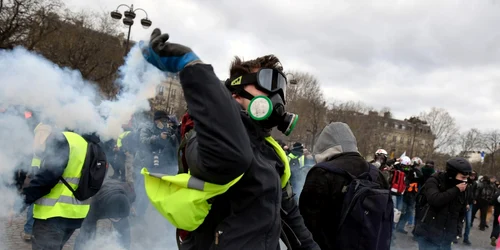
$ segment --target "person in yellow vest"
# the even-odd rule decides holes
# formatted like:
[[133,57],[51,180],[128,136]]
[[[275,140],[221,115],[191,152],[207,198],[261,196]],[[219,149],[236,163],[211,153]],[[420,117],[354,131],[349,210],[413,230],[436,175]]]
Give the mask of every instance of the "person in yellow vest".
[[[125,130],[119,136],[116,141],[116,144],[114,148],[114,154],[112,166],[114,171],[113,175],[109,178],[118,179],[122,181],[127,181],[127,170],[126,166],[127,160],[127,152],[123,146],[124,139],[131,133],[132,128],[130,123],[128,124],[123,124],[121,129]],[[130,154],[128,157],[131,158]]]
[[62,183],[61,178],[65,179],[75,190],[78,187],[79,179],[87,153],[88,140],[99,144],[100,140],[96,135],[81,135],[71,132],[57,132],[50,134],[42,145],[45,145],[43,150],[40,154],[41,162],[40,168],[30,181],[28,186],[23,189],[25,207],[33,204],[33,217],[35,221],[33,226],[32,249],[36,250],[40,249],[61,249],[76,229],[80,227],[83,220],[86,217],[90,207],[89,200],[83,201],[77,200],[67,186]]
[[[210,199],[206,206],[210,206],[208,214],[199,220],[203,222],[181,238],[180,249],[215,249],[234,250],[279,249],[280,236],[285,235],[284,239],[289,243],[290,249],[311,250],[320,249],[305,226],[288,184],[290,172],[285,153],[276,141],[269,135],[274,127],[288,136],[297,124],[298,116],[285,111],[286,78],[279,59],[271,54],[249,61],[244,61],[236,57],[230,68],[230,77],[225,83],[226,89],[215,74],[211,65],[203,63],[190,48],[182,45],[166,42],[169,36],[155,28],[148,47],[143,48],[143,54],[147,61],[161,70],[175,73],[180,72],[180,80],[189,111],[195,125],[194,134],[186,144],[185,156],[190,173],[187,185],[202,192],[219,187],[227,188],[222,193]],[[169,204],[154,204],[156,208],[162,206],[176,207],[192,197],[180,197]],[[146,180],[146,190],[160,190],[157,182]],[[185,211],[178,211],[173,214],[162,214],[166,217],[173,216],[182,220]]]

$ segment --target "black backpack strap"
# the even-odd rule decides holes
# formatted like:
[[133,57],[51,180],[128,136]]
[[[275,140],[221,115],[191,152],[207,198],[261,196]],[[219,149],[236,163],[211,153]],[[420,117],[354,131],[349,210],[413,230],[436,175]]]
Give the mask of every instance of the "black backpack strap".
[[63,177],[61,177],[63,176],[59,177],[60,180],[73,194],[75,191]]

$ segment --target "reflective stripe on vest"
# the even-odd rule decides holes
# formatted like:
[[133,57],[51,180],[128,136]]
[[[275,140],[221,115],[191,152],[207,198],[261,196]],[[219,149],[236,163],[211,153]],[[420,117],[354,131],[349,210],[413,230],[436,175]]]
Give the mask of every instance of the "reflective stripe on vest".
[[120,148],[122,147],[122,140],[132,131],[126,131],[122,133],[121,133],[118,138],[116,144],[117,147]]
[[[73,219],[82,219],[86,217],[90,207],[90,199],[84,201],[80,201],[76,199],[71,191],[60,181],[51,189],[50,193],[37,200],[34,205],[33,217],[37,219],[46,219],[55,217],[59,217]],[[75,133],[69,132],[63,132],[64,135],[69,145],[69,157],[67,165],[62,176],[73,189],[77,189],[87,152],[87,148],[88,144],[83,137]]]
[[[199,179],[187,173],[178,174],[173,176],[153,173],[149,173],[147,169],[143,168],[140,173],[144,175],[146,192],[153,206],[173,225],[177,228],[189,231],[193,231],[201,225],[208,214],[211,207],[210,199],[225,192],[242,178],[243,174],[239,176],[230,182],[224,185],[213,184]],[[285,151],[281,147],[272,137],[265,137],[266,141],[273,146],[278,155],[285,165],[285,169],[284,173],[281,177],[281,188],[286,188],[291,174]]]

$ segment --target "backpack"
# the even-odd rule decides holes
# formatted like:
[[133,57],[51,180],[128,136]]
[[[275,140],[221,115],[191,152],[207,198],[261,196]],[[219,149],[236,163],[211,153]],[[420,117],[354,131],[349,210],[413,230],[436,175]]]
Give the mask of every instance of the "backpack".
[[356,177],[345,170],[337,167],[328,162],[317,164],[316,166],[338,175],[343,176],[349,182],[342,191],[345,195],[343,200],[342,211],[340,218],[339,226],[335,235],[336,239],[336,245],[338,249],[347,249],[354,250],[358,249],[383,250],[389,250],[391,241],[394,213],[394,209],[390,191],[382,187],[376,181],[378,177],[378,169],[374,166],[368,163],[370,170]]
[[81,171],[81,176],[79,181],[78,186],[75,190],[71,187],[67,181],[60,177],[60,179],[68,189],[72,192],[76,199],[83,201],[88,199],[96,194],[100,189],[104,181],[107,171],[108,165],[106,157],[104,151],[100,145],[96,143],[88,141],[87,152],[84,164]]
[[404,172],[399,170],[395,170],[393,176],[391,183],[391,193],[398,196],[403,195],[406,189],[405,180],[405,176]]

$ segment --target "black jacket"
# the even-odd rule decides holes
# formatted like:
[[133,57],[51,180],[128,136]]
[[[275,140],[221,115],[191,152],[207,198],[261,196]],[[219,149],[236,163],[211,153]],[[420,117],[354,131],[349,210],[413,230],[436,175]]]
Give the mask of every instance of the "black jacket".
[[[309,232],[305,227],[296,204],[291,197],[282,200],[283,193],[281,188],[280,175],[284,170],[283,164],[272,147],[263,138],[269,134],[256,125],[241,109],[215,75],[210,65],[197,64],[186,68],[181,72],[180,77],[190,115],[195,123],[194,129],[197,135],[188,142],[186,149],[186,160],[193,176],[209,182],[219,184],[225,184],[243,174],[242,178],[225,193],[215,198],[211,209],[203,224],[185,240],[182,249],[225,249],[232,250],[279,249],[279,240],[281,232],[282,219],[291,227],[301,243],[300,248],[296,241],[290,240],[296,249],[319,249]],[[281,215],[282,207],[285,212]]]
[[[343,187],[348,184],[348,180],[344,177],[330,172],[321,168],[313,167],[308,173],[300,198],[300,211],[303,217],[307,227],[313,235],[315,240],[323,250],[336,249],[335,244],[336,240],[335,236],[339,226],[341,212],[342,214],[343,197],[341,197]],[[357,176],[368,171],[368,166],[366,160],[358,153],[350,152],[336,155],[328,162],[344,169],[353,175]],[[379,177],[377,181],[383,188],[389,189],[389,185],[383,174],[379,171]]]
[[456,239],[458,224],[463,222],[466,210],[466,201],[465,192],[461,192],[453,181],[454,177],[450,179],[446,173],[439,173],[429,178],[424,187],[421,193],[417,198],[416,220],[418,220],[414,233],[415,236],[424,238],[437,244],[446,244],[451,242]]
[[492,199],[494,194],[496,193],[496,189],[494,185],[491,183],[489,183],[483,182],[482,181],[478,183],[475,192],[475,198],[478,199],[487,200],[488,202]]

